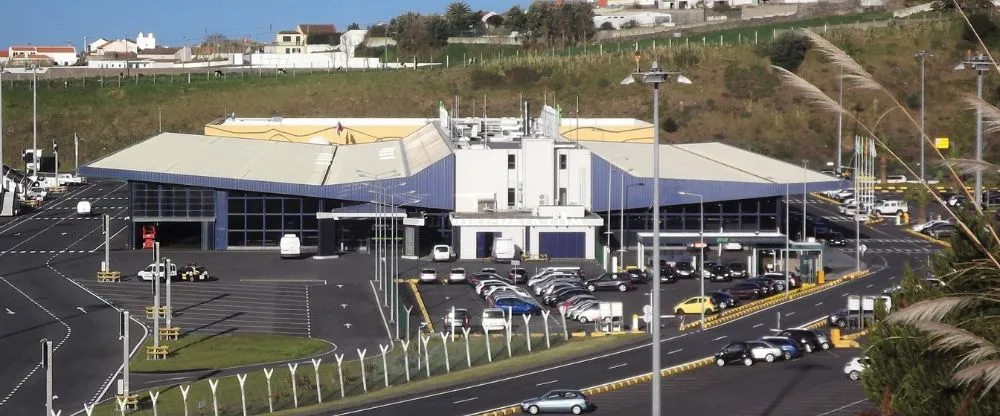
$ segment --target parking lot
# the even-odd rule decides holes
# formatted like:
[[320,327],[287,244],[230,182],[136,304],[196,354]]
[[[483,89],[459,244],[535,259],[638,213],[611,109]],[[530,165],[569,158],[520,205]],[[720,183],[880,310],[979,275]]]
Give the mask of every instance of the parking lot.
[[[342,348],[375,346],[387,336],[386,326],[376,305],[369,281],[371,274],[369,256],[353,256],[330,260],[281,260],[277,252],[209,252],[164,250],[160,253],[180,266],[193,262],[205,267],[217,280],[196,282],[172,281],[171,288],[174,315],[172,324],[180,328],[182,333],[214,334],[236,332],[256,332],[320,338],[330,341]],[[145,308],[152,305],[152,283],[137,279],[137,272],[153,262],[152,251],[112,252],[112,269],[122,271],[124,281],[116,283],[98,283],[90,276],[75,278],[77,282],[113,303],[128,308],[133,315],[151,324],[152,319],[146,319]],[[166,287],[164,282],[160,288],[161,304],[165,305]]]
[[[809,354],[802,358],[786,362],[760,363],[750,367],[739,365],[720,367],[711,366],[667,378],[662,383],[663,414],[703,414],[710,408],[712,414],[733,415],[784,416],[820,415],[827,416],[851,416],[875,409],[875,405],[865,398],[860,382],[850,380],[843,373],[842,368],[851,358],[861,354],[859,349],[832,349]],[[596,415],[649,414],[650,384],[641,385],[594,396],[593,401],[597,406]],[[715,351],[706,349],[706,355]]]
[[[482,310],[489,307],[488,303],[467,284],[433,284],[425,283],[417,286],[436,331],[443,330],[444,317],[454,308],[469,310],[471,317],[471,326],[474,331],[480,331]],[[696,316],[672,316],[674,308],[681,301],[700,294],[700,283],[698,279],[691,278],[661,285],[661,302],[664,315],[663,327],[667,329],[676,328],[684,321],[697,320]],[[644,306],[648,304],[652,283],[635,284],[636,289],[625,292],[613,290],[595,292],[596,297],[602,301],[622,303],[625,328],[631,328],[633,315],[642,316]],[[495,268],[500,276],[506,276],[512,265],[480,261],[456,261],[451,263],[409,262],[406,266],[406,277],[416,277],[422,268],[436,269],[440,278],[446,279],[451,268],[464,268],[470,276],[485,267]],[[529,262],[522,265],[528,272],[529,277],[542,267],[565,266],[578,266],[583,268],[587,278],[595,278],[604,273],[601,265],[593,261],[572,262],[568,261],[554,261],[542,263]],[[854,261],[837,249],[828,249],[826,255],[829,279],[854,268]],[[706,262],[746,262],[746,252],[723,252],[720,258],[717,252],[706,253]],[[705,293],[720,290],[741,280],[735,279],[730,282],[705,281]],[[563,323],[558,310],[549,307],[552,312],[549,318],[550,331],[561,330]],[[583,329],[592,330],[596,327],[593,323],[584,324],[570,320],[566,323],[569,330]],[[541,317],[534,317],[531,321],[532,331],[542,331]],[[524,322],[516,317],[511,323],[516,327],[523,327]],[[639,327],[645,330],[645,324],[640,320]]]

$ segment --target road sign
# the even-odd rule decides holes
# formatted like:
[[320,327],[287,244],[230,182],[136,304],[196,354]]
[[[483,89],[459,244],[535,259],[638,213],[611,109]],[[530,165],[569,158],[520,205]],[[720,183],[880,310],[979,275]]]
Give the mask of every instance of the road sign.
[[950,139],[946,137],[938,137],[940,138],[935,138],[934,144],[936,149],[948,149],[950,146]]
[[650,313],[646,313],[640,318],[644,321],[642,322],[649,323],[651,320],[651,315]]
[[651,305],[644,305],[642,310],[644,314],[648,314],[647,315],[651,313],[652,309]]
[[511,260],[510,263],[513,266],[517,266],[521,265],[521,262],[522,261],[514,259],[516,260]]

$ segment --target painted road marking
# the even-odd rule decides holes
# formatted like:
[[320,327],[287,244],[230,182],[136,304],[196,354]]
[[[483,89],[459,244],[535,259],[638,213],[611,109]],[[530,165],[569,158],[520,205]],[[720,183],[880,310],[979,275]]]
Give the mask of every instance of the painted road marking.
[[608,367],[609,370],[612,369],[618,368],[622,367],[627,366],[627,363],[621,363],[623,364],[619,364]]
[[718,341],[726,338],[728,336],[721,336],[719,337],[715,338],[711,341]]
[[753,328],[757,328],[764,325],[763,323],[759,323],[761,324],[754,325]]
[[560,380],[553,380],[549,381],[536,384],[536,386],[540,386],[555,383],[559,381]]
[[791,316],[795,314],[797,312],[791,311],[793,312],[789,312],[784,315],[786,316]]
[[819,302],[814,305],[816,306],[820,306],[824,304],[824,302]]
[[869,288],[873,287],[873,284],[870,284],[865,287],[867,288]]
[[683,349],[676,349],[678,350],[674,350],[667,353],[669,355],[683,351]]
[[477,399],[479,397],[472,397],[472,398],[460,400],[458,401],[454,401],[453,404],[458,404],[472,401]]

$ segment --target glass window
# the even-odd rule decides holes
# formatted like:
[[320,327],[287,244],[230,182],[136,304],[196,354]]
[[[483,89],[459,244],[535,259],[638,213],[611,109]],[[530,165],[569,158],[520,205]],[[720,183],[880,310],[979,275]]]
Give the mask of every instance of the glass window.
[[241,215],[228,215],[228,225],[230,229],[237,230],[242,230],[246,228],[246,219],[244,215],[240,214]]
[[514,188],[508,188],[507,193],[507,206],[510,207],[514,207],[516,203],[516,189]]
[[319,200],[312,198],[306,198],[302,199],[303,207],[302,213],[313,213],[318,212],[319,208]]
[[757,199],[753,199],[751,200],[743,200],[740,202],[741,206],[741,213],[758,213],[759,203]]
[[249,214],[259,214],[263,213],[263,200],[259,198],[251,198],[246,200],[246,212]]
[[284,223],[283,230],[297,230],[301,229],[302,223],[302,217],[298,215],[284,215]]
[[246,220],[246,228],[249,230],[263,230],[263,216],[259,215],[247,215]]
[[663,225],[665,230],[682,230],[684,225],[682,219],[684,217],[676,216],[668,216],[664,218]]
[[248,231],[246,234],[246,246],[263,246],[264,244],[263,235],[263,231]]
[[309,246],[317,246],[319,239],[317,232],[301,232],[302,245]]
[[279,231],[269,231],[264,233],[264,245],[269,247],[274,246],[279,246],[280,240],[282,233]]
[[514,154],[508,154],[507,162],[508,166],[508,169],[511,170],[516,169],[516,155]]
[[567,169],[567,155],[565,154],[560,154],[559,157],[559,170],[563,170]]
[[228,245],[233,246],[246,246],[246,234],[242,231],[228,231]]
[[741,208],[740,201],[726,201],[722,203],[722,209],[724,213],[739,213]]
[[284,211],[286,214],[293,213],[300,213],[302,207],[301,200],[297,198],[288,198],[284,200]]
[[282,215],[265,215],[265,230],[282,230]]
[[306,230],[318,230],[318,221],[314,214],[307,214],[302,216],[302,228]]
[[264,203],[265,205],[265,213],[270,214],[280,214],[282,211],[282,200],[275,198],[267,198]]
[[723,216],[723,229],[726,231],[741,231],[740,224],[740,217],[735,215],[729,216]]
[[760,199],[760,212],[762,213],[777,214],[777,198],[768,198],[766,199]]
[[747,215],[743,215],[741,218],[741,227],[743,231],[754,231],[758,230],[757,216]]
[[700,216],[684,216],[684,230],[689,231],[698,232],[700,229]]
[[777,229],[777,224],[776,217],[772,216],[760,216],[760,230],[773,230]]

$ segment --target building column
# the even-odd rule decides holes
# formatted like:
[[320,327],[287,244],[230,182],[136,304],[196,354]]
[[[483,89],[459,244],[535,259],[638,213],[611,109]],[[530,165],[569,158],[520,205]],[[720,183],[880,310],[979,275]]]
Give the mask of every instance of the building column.
[[403,258],[410,259],[415,259],[419,257],[419,227],[410,225],[404,225],[404,231]]
[[318,219],[319,239],[317,250],[317,257],[322,258],[338,258],[340,252],[338,226],[337,221],[331,218],[327,219]]

